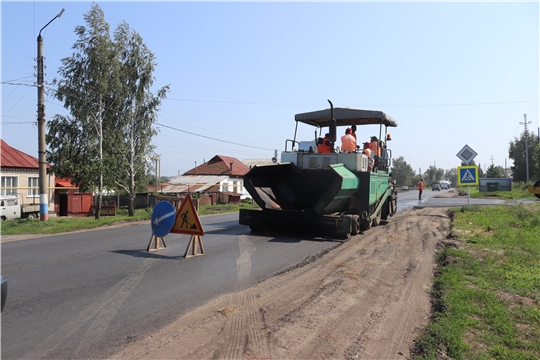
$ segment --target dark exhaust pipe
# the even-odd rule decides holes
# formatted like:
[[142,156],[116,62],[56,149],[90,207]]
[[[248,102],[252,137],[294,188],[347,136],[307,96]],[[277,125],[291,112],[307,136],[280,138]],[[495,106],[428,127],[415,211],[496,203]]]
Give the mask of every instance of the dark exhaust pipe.
[[328,98],[327,102],[328,101],[330,105],[331,115],[329,130],[330,139],[329,139],[332,144],[332,152],[334,152],[334,146],[333,146],[337,139],[336,130],[337,124],[336,126],[336,121],[334,118],[334,108],[332,103]]

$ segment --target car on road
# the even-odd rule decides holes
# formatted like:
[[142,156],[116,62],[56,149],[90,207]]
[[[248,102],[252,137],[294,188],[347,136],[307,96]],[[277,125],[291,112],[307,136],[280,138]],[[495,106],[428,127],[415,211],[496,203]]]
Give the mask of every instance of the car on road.
[[441,191],[441,185],[438,183],[434,183],[436,184],[432,184],[432,191]]
[[441,189],[450,189],[450,185],[447,183],[441,183],[440,186],[441,184]]

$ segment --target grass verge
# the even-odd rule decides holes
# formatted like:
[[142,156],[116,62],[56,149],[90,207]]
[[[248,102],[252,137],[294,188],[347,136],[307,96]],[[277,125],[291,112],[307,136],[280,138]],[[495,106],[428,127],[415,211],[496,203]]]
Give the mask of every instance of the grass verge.
[[540,359],[540,202],[526,205],[489,207],[471,207],[452,210],[452,235],[458,246],[444,248],[438,255],[438,269],[434,282],[432,319],[413,349],[414,359]]
[[[133,222],[147,220],[151,220],[152,210],[137,209],[133,217],[128,216],[127,209],[119,209],[116,216],[102,216],[98,221],[93,217],[51,217],[47,221],[43,222],[39,220],[21,219],[9,221],[2,221],[0,229],[0,236],[30,234],[55,234],[79,230],[91,229],[127,222]],[[246,201],[239,204],[228,204],[209,206],[201,206],[198,213],[202,215],[236,212],[241,208],[258,208],[257,205]]]
[[[528,187],[533,186],[534,182],[522,183],[524,182],[512,183],[512,191],[481,192],[479,191],[478,187],[471,187],[471,198],[489,198],[511,200],[526,199],[530,198],[532,199],[536,199],[535,195],[531,193],[527,190]],[[467,187],[459,187],[458,190],[463,193],[467,194],[468,190]]]

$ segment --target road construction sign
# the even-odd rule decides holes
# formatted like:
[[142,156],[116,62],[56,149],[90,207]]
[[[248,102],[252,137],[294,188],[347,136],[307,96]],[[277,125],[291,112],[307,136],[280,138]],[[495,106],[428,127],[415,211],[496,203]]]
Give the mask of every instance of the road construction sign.
[[190,195],[188,194],[180,206],[176,214],[176,220],[170,232],[173,233],[187,234],[198,235],[204,235],[204,231],[201,224],[197,213],[195,209]]
[[152,213],[151,226],[153,234],[159,237],[164,237],[169,233],[173,226],[175,222],[176,214],[175,209],[171,203],[167,201],[160,201],[155,206]]
[[458,186],[478,186],[479,181],[478,176],[478,167],[476,166],[462,166],[458,167]]

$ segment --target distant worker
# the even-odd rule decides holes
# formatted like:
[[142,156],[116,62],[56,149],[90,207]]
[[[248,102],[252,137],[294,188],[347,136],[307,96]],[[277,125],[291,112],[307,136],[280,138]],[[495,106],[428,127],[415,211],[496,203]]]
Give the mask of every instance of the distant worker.
[[328,133],[326,133],[324,137],[325,138],[320,138],[319,137],[317,147],[318,145],[318,152],[321,153],[331,153],[331,149],[332,145],[329,139],[330,138],[330,134]]
[[421,195],[422,197],[422,192],[424,189],[424,187],[423,178],[421,178],[418,183],[419,196],[419,200],[422,200]]
[[341,149],[342,152],[350,152],[354,153],[356,150],[356,143],[355,139],[352,135],[352,130],[348,127],[345,132],[345,135],[342,136],[341,139],[342,144]]

